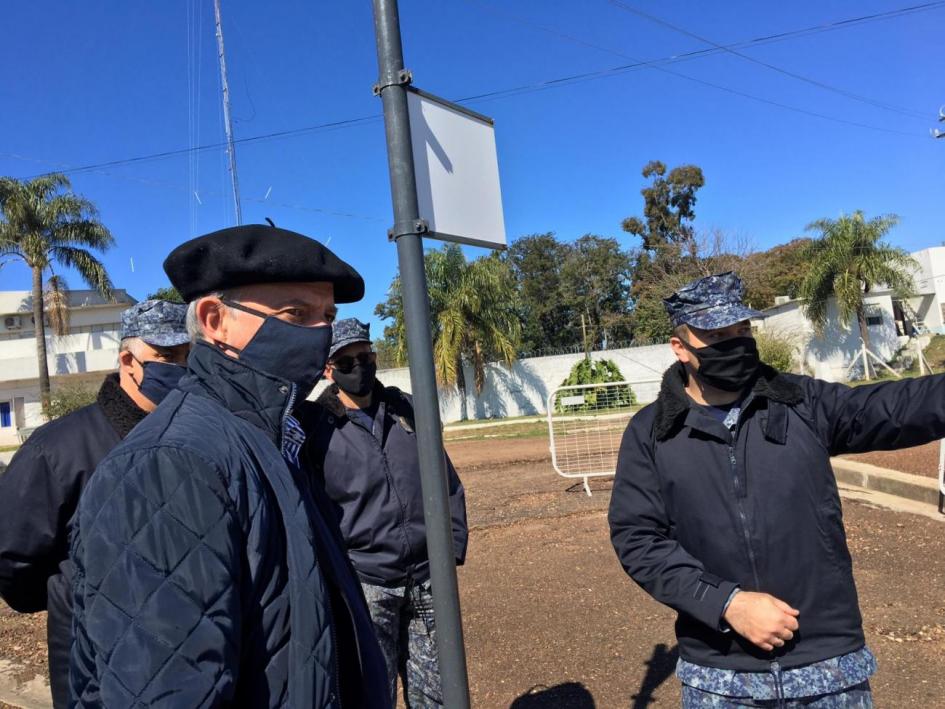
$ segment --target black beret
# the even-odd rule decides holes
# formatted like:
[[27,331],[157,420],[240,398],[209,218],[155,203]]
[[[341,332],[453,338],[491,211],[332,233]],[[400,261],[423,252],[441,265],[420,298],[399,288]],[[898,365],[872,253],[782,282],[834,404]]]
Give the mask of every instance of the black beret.
[[357,302],[364,296],[364,282],[359,273],[322,244],[298,233],[267,225],[246,225],[224,229],[192,239],[175,248],[164,261],[164,269],[172,284],[187,303],[211,292],[255,284],[287,282],[329,282],[333,284],[335,301],[339,303]]

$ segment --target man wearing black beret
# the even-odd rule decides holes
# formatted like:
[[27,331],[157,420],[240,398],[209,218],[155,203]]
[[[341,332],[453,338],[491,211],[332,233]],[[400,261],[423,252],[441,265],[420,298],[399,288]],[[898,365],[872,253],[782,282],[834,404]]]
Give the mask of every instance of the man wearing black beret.
[[179,387],[100,464],[79,505],[71,554],[77,570],[71,686],[78,706],[110,706],[389,707],[384,664],[360,587],[347,558],[329,503],[308,486],[297,462],[304,435],[292,414],[321,378],[330,345],[335,305],[363,298],[364,284],[358,273],[315,240],[279,228],[255,225],[222,230],[187,242],[173,251],[163,265],[172,283],[189,302],[187,324],[195,343]]

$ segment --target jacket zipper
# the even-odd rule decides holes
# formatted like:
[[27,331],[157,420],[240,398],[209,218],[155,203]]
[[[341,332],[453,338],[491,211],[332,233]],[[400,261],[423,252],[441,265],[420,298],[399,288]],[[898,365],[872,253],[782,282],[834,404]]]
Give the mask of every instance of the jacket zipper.
[[[379,451],[384,467],[386,480],[397,502],[401,512],[399,523],[408,555],[410,559],[414,559],[414,552],[409,540],[409,534],[406,525],[406,509],[399,493],[395,486],[388,462],[386,453],[382,444],[380,443],[372,430],[368,433],[373,443]],[[409,578],[412,572],[412,564],[408,563],[405,572]],[[383,430],[385,422],[382,418],[381,425]],[[387,415],[385,402],[384,420]],[[362,425],[361,428],[367,432]]]
[[[326,603],[328,611],[328,624],[332,640],[333,656],[332,660],[333,670],[333,690],[329,699],[330,703],[334,698],[334,702],[339,709],[342,707],[342,701],[340,687],[340,672],[338,658],[338,643],[334,617],[333,604],[331,598],[331,592],[328,587],[331,582],[326,575],[322,573],[326,588]],[[280,451],[285,454],[284,446],[285,442],[285,422],[293,408],[297,393],[297,387],[294,383],[290,385],[289,398],[281,419],[281,429],[282,439],[280,443]],[[339,587],[339,593],[343,598],[343,593]],[[317,561],[317,548],[314,555]],[[319,510],[315,509],[314,513],[319,514]],[[326,540],[330,543],[333,540]]]
[[739,477],[737,467],[737,462],[735,444],[740,427],[738,423],[731,433],[731,439],[729,447],[729,457],[734,481],[736,509],[739,517],[751,567],[756,590],[760,589],[760,582],[754,550],[751,541],[747,517],[742,501]]

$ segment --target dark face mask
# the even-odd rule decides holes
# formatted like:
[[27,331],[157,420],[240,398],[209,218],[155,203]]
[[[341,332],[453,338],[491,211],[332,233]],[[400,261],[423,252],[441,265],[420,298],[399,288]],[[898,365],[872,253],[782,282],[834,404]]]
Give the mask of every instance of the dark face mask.
[[362,363],[358,362],[347,372],[339,371],[336,367],[332,372],[332,378],[335,384],[343,391],[348,394],[360,397],[367,396],[373,389],[376,381],[377,363]]
[[232,347],[227,347],[238,354],[241,362],[272,376],[293,382],[297,388],[297,400],[303,400],[309,395],[322,376],[331,344],[331,326],[303,326],[292,324],[230,300],[224,299],[226,305],[261,318],[265,321],[247,345],[240,350]]
[[137,383],[140,393],[157,406],[176,387],[178,382],[186,372],[186,367],[177,364],[155,361],[142,361],[134,358],[142,366],[143,374],[141,383]]
[[723,391],[736,392],[744,390],[753,380],[758,370],[760,362],[756,341],[751,337],[741,337],[725,340],[714,345],[698,348],[694,348],[687,343],[682,343],[698,357],[699,367],[695,376],[706,384]]

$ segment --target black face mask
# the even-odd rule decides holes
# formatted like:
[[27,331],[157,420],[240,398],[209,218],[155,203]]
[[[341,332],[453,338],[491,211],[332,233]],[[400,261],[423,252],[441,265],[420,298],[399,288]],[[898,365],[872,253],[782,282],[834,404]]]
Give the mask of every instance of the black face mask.
[[142,361],[131,355],[141,365],[143,373],[142,381],[138,382],[132,377],[142,395],[157,406],[167,395],[174,389],[181,378],[186,372],[186,367],[177,364],[157,361]]
[[376,381],[377,363],[362,363],[358,362],[347,372],[341,372],[336,368],[332,370],[332,378],[335,384],[344,392],[351,395],[361,397],[365,396],[373,390]]
[[264,322],[244,348],[225,347],[239,354],[240,361],[273,376],[293,382],[297,388],[297,401],[302,401],[309,395],[322,376],[331,342],[332,332],[330,326],[302,326],[286,322],[257,310],[228,299],[221,299],[227,306],[262,318]]
[[741,337],[725,340],[714,345],[698,348],[694,348],[683,341],[684,345],[698,357],[699,367],[695,376],[706,384],[723,391],[736,392],[744,390],[753,380],[757,373],[760,362],[756,341],[751,337]]

